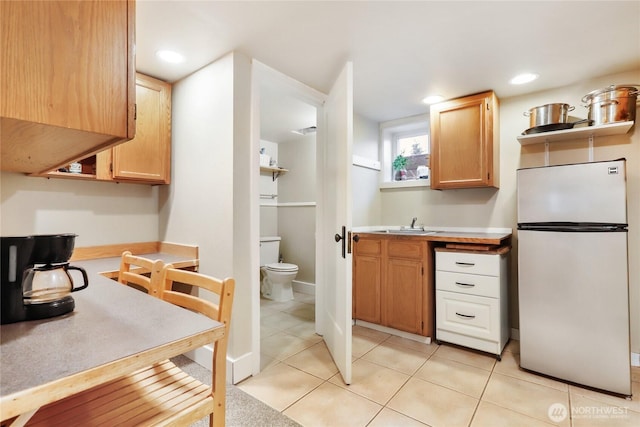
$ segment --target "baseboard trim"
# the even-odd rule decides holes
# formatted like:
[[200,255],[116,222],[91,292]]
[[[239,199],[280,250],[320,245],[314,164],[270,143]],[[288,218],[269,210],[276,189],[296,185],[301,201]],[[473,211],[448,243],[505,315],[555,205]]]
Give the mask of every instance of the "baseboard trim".
[[315,295],[315,284],[301,281],[293,280],[292,283],[292,287],[294,291],[305,294],[311,295]]
[[398,330],[380,325],[375,324],[360,320],[355,320],[355,324],[360,326],[397,336],[415,341],[426,344],[430,344],[432,340],[431,341],[431,337],[427,337]]
[[228,373],[229,371],[229,367],[231,367],[231,373],[229,377],[232,384],[237,384],[243,380],[253,375],[253,354],[249,352],[237,358],[233,359],[227,357],[227,361]]
[[[239,358],[234,359],[227,356],[226,363],[226,373],[227,383],[236,384],[249,377],[252,375],[252,360],[251,353],[247,353]],[[207,369],[211,371],[213,370],[213,347],[208,345],[188,352],[184,354],[185,356]]]
[[[631,366],[636,367],[640,367],[640,353],[637,353],[631,352]],[[512,327],[511,332],[511,338],[515,340],[519,340],[519,330]]]

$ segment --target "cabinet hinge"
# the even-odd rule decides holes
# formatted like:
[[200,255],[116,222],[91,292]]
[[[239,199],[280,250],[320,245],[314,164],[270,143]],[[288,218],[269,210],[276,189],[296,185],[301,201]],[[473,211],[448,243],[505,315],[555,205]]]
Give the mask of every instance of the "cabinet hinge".
[[134,104],[134,120],[137,120],[137,104]]
[[424,275],[424,267],[421,267],[421,274]]
[[422,320],[421,325],[421,331],[424,331],[424,323]]

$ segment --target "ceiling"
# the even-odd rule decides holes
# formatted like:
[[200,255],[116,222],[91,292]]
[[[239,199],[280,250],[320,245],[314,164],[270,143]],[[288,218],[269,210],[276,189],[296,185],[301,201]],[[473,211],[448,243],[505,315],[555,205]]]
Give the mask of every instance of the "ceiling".
[[[177,81],[231,51],[239,51],[321,92],[328,92],[346,60],[354,63],[354,109],[358,114],[375,121],[385,121],[427,112],[429,108],[420,101],[428,94],[438,93],[447,99],[493,89],[501,99],[575,83],[585,79],[640,68],[640,1],[346,1],[178,1],[138,0],[136,4],[136,51],[138,71],[171,82]],[[165,64],[155,57],[155,51],[169,48],[183,54],[187,60],[180,64]],[[525,71],[540,73],[540,79],[526,85],[515,86],[507,83],[512,76]],[[277,97],[267,98],[263,110],[292,103]],[[302,128],[312,125],[301,118],[287,127]],[[287,116],[286,110],[300,107],[294,103],[290,107],[270,114]]]

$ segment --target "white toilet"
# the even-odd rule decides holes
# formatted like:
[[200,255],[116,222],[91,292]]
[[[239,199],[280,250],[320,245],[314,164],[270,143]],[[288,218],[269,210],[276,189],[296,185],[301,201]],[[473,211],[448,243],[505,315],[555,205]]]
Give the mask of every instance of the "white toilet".
[[260,258],[262,282],[261,285],[261,292],[264,297],[276,301],[288,301],[293,299],[292,281],[295,279],[298,271],[298,266],[294,264],[283,263],[279,262],[279,249],[281,238],[277,236],[273,237],[260,237]]

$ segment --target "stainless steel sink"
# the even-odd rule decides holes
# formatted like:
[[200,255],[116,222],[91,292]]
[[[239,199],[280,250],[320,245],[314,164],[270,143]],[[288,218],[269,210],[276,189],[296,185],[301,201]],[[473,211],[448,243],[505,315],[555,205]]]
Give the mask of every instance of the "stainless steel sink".
[[372,231],[372,233],[394,234],[401,235],[411,235],[422,236],[429,235],[437,233],[436,231],[425,230],[421,229],[387,229],[383,230]]
[[416,235],[429,235],[437,233],[434,231],[415,229],[401,229],[399,230],[388,230],[387,232],[391,234],[397,234]]

